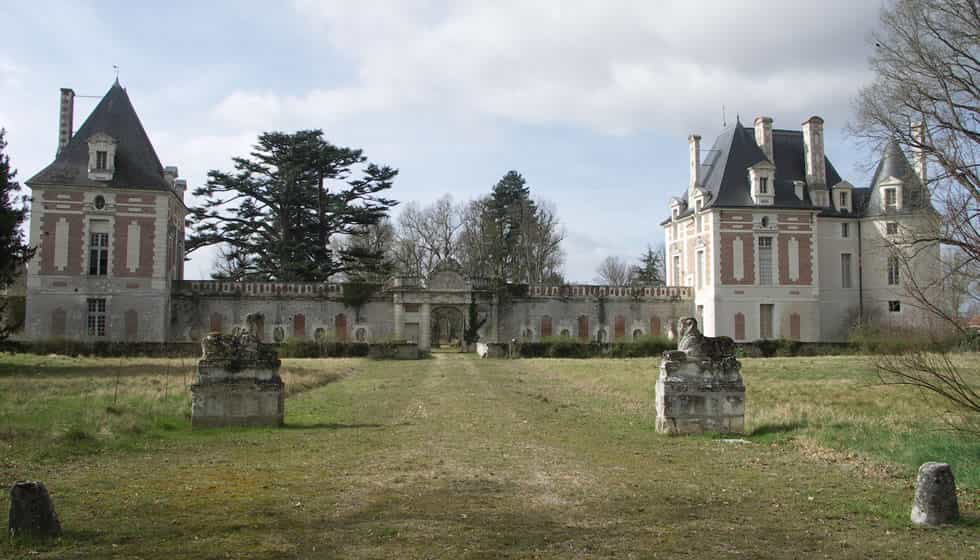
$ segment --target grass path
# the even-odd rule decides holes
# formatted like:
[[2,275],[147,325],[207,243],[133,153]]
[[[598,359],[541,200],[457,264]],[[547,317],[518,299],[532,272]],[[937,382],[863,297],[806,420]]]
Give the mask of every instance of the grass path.
[[[287,427],[280,430],[235,430],[185,431],[149,443],[143,451],[113,452],[29,466],[52,490],[67,531],[59,543],[34,547],[0,545],[0,557],[49,558],[711,558],[735,556],[750,558],[975,558],[980,556],[980,530],[975,505],[966,504],[967,524],[942,531],[911,529],[906,521],[911,494],[909,480],[867,474],[850,463],[831,463],[790,446],[764,442],[732,443],[710,438],[666,438],[653,432],[652,397],[646,410],[639,399],[623,404],[603,392],[563,377],[559,361],[481,361],[465,355],[442,354],[419,362],[354,361],[343,380],[313,388],[287,399]],[[611,360],[600,362],[611,368],[636,362]]]

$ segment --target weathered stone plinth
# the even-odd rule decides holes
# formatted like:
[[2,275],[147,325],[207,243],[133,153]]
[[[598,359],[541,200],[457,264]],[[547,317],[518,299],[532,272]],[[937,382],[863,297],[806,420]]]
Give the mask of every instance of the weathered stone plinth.
[[683,351],[664,352],[656,388],[657,432],[674,435],[695,434],[710,432],[738,434],[744,433],[745,389],[740,372],[740,364],[732,355],[716,360],[709,359],[691,358]]
[[284,417],[284,384],[279,375],[280,360],[274,350],[262,344],[250,334],[234,336],[211,334],[203,341],[204,355],[198,365],[198,376],[191,386],[192,400],[192,427],[253,426],[282,426]]
[[48,492],[43,483],[36,481],[21,481],[15,483],[10,489],[10,504],[8,524],[8,531],[11,536],[29,536],[35,538],[42,538],[55,537],[61,535],[61,526]]
[[918,472],[916,489],[911,514],[911,521],[916,525],[932,526],[953,523],[959,520],[958,500],[956,495],[955,480],[950,466],[945,463],[927,462],[921,466]]

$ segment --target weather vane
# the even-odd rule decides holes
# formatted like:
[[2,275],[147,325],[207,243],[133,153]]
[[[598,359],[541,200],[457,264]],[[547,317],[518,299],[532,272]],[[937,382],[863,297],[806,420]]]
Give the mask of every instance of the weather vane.
[[119,66],[117,65],[113,65],[113,67],[115,74],[115,78],[118,83],[119,73]]

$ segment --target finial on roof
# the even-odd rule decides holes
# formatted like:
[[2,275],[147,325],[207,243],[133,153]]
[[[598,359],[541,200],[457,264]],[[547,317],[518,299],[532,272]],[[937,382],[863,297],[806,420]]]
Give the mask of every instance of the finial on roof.
[[736,115],[736,124],[740,125],[740,115],[738,112]]
[[113,65],[113,68],[115,72],[115,80],[113,85],[116,86],[120,86],[119,77],[119,66],[117,65]]

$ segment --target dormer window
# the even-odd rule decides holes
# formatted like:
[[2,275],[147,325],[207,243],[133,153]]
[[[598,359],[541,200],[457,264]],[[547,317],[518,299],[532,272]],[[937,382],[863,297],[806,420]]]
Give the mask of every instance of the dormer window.
[[833,186],[830,199],[835,204],[837,212],[848,213],[853,212],[853,198],[852,193],[853,187],[848,181],[842,181]]
[[889,210],[893,210],[897,208],[897,192],[895,188],[889,188],[883,190],[884,196],[884,200],[885,208]]
[[90,180],[101,181],[107,181],[113,178],[115,167],[115,154],[117,145],[117,141],[112,137],[106,134],[100,132],[93,135],[88,139],[89,149],[89,154],[88,175]]
[[774,189],[770,187],[770,180],[775,176],[775,167],[767,160],[763,160],[749,168],[749,179],[751,194],[753,201],[756,205],[765,205],[770,206],[774,204]]

